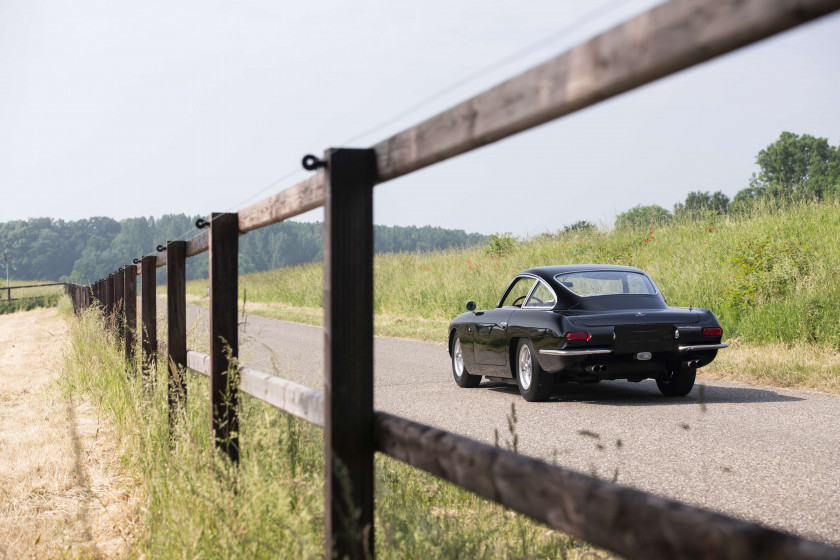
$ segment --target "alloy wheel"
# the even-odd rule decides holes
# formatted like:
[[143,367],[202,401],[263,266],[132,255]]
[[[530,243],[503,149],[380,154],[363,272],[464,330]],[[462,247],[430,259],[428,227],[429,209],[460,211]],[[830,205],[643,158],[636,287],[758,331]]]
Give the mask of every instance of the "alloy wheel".
[[518,364],[518,375],[520,384],[523,389],[527,391],[530,387],[532,380],[532,357],[528,345],[524,345],[520,348]]

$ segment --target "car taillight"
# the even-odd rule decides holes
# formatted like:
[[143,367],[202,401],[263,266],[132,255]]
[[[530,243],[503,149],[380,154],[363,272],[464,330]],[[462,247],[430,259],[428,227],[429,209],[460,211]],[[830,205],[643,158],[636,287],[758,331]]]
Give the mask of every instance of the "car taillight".
[[722,336],[722,329],[718,327],[708,327],[702,329],[702,336]]
[[566,333],[565,337],[567,341],[589,341],[591,338],[591,334],[588,332],[570,332]]

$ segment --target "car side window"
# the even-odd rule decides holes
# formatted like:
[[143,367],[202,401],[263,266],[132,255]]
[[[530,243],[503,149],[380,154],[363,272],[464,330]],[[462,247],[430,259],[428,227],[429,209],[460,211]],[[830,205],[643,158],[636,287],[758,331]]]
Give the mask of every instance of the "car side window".
[[510,288],[506,296],[501,304],[502,307],[507,306],[514,306],[521,307],[535,282],[534,278],[523,277],[519,277]]
[[556,303],[554,294],[543,282],[539,281],[536,288],[526,302],[523,307],[532,308],[554,307]]

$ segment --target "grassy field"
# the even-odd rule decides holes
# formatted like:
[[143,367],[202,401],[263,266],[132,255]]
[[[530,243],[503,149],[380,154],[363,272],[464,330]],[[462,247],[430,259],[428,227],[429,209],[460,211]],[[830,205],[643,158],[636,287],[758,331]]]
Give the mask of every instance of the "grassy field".
[[[142,496],[139,510],[143,521],[131,556],[157,558],[306,558],[323,556],[323,431],[246,396],[240,406],[242,464],[237,472],[223,459],[210,453],[207,415],[208,389],[205,377],[189,374],[187,411],[177,420],[174,438],[169,437],[166,404],[166,382],[162,370],[146,382],[125,372],[125,363],[111,335],[103,331],[100,318],[90,309],[72,329],[70,347],[66,353],[61,387],[66,395],[83,394],[98,404],[103,414],[113,422],[121,444],[121,464],[132,473]],[[610,555],[479,498],[455,486],[381,455],[376,460],[376,555],[381,558],[604,558]],[[199,340],[190,340],[190,347],[205,351]]]
[[[377,334],[440,342],[446,341],[446,327],[451,318],[463,312],[466,301],[475,300],[479,308],[493,307],[512,275],[528,267],[569,263],[605,263],[638,266],[646,271],[656,280],[671,305],[703,307],[715,311],[724,328],[725,338],[734,343],[734,349],[721,352],[716,362],[700,371],[711,377],[791,387],[801,387],[839,392],[840,296],[840,205],[828,204],[791,206],[785,209],[763,208],[750,215],[715,215],[675,218],[673,222],[642,230],[589,230],[546,235],[515,243],[507,254],[494,254],[483,247],[453,251],[376,256],[375,267],[375,301]],[[241,276],[240,293],[246,312],[315,325],[322,323],[322,270],[318,263]],[[186,289],[195,303],[206,297],[206,281],[192,281]]]
[[[3,285],[0,289],[0,314],[7,313],[11,313],[20,310],[29,310],[38,307],[53,307],[57,305],[61,294],[64,292],[63,286],[52,286],[42,287],[13,289],[7,291],[5,281],[3,281]],[[10,280],[9,284],[12,288],[16,286],[27,286],[37,284],[52,283],[47,281],[30,281]],[[14,301],[7,301],[10,294]]]
[[[380,334],[443,342],[448,321],[472,298],[481,307],[492,307],[511,276],[524,268],[548,264],[599,262],[636,265],[650,272],[672,304],[707,307],[718,313],[732,347],[701,372],[705,377],[840,392],[840,333],[836,319],[840,301],[840,250],[835,241],[840,230],[840,207],[833,205],[792,207],[782,212],[760,211],[751,216],[684,219],[642,231],[598,231],[570,232],[517,242],[505,254],[494,254],[481,247],[458,251],[379,256],[376,260],[376,328]],[[70,349],[66,352],[62,390],[69,395],[84,393],[113,421],[121,442],[121,464],[131,472],[141,495],[143,526],[138,535],[134,555],[146,557],[310,557],[323,555],[323,432],[246,396],[241,405],[242,464],[238,471],[210,453],[207,420],[208,387],[204,377],[189,375],[188,408],[177,421],[175,438],[169,438],[163,371],[145,382],[126,372],[121,353],[90,311],[72,329]],[[556,558],[604,557],[609,555],[386,457],[376,457],[376,552],[382,558],[470,557],[485,558],[551,557]],[[320,263],[243,276],[240,296],[247,312],[313,324],[322,322],[322,280]],[[189,298],[197,304],[205,300],[206,281],[188,283]],[[190,332],[189,347],[206,352],[207,339]]]

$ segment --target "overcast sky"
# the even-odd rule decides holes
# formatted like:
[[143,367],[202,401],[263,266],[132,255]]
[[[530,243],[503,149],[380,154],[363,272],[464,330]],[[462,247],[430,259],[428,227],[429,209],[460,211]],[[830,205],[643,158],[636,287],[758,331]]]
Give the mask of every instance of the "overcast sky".
[[[354,138],[353,147],[367,147],[657,4],[649,0],[515,2],[430,0],[412,3],[377,1],[338,2],[210,1],[1,0],[0,15],[0,221],[45,216],[70,220],[100,215],[118,218],[234,210],[277,179],[301,171],[258,196],[267,196],[306,177],[299,158]],[[787,130],[840,140],[840,16],[832,15],[509,139],[376,188],[375,222],[390,225],[435,225],[485,233],[511,231],[520,236],[554,230],[582,219],[609,224],[619,212],[641,203],[671,207],[692,190],[720,190],[731,196],[748,184],[757,152]],[[553,33],[557,40],[511,64],[501,65],[394,123],[360,138],[355,137],[455,82]],[[303,219],[319,219],[318,210]]]

